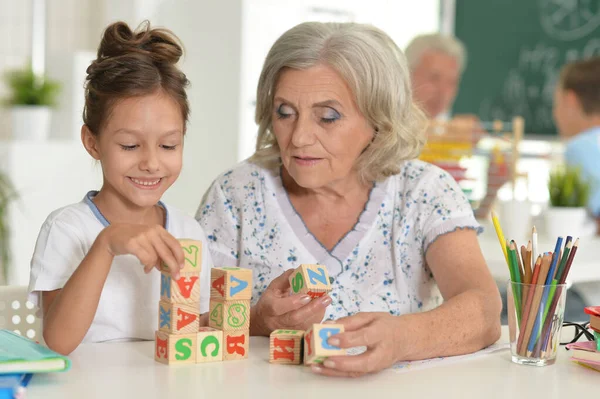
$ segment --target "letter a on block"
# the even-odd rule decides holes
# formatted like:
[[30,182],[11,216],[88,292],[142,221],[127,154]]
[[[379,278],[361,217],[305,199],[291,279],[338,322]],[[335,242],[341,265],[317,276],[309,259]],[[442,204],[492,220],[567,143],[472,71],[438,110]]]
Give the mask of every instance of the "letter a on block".
[[177,309],[178,320],[177,321],[177,330],[181,330],[186,326],[193,322],[198,318],[195,314],[186,312],[180,309]]
[[198,279],[198,277],[194,276],[190,277],[182,277],[178,280],[176,281],[179,288],[179,290],[184,298],[189,299],[193,288],[195,283]]
[[224,287],[225,283],[225,275],[223,275],[215,280],[212,284],[212,288],[213,288],[218,291],[221,295],[223,298],[225,295]]
[[230,297],[234,296],[238,293],[242,291],[248,286],[248,282],[246,281],[241,280],[232,275],[230,277],[230,282],[231,286],[230,291]]

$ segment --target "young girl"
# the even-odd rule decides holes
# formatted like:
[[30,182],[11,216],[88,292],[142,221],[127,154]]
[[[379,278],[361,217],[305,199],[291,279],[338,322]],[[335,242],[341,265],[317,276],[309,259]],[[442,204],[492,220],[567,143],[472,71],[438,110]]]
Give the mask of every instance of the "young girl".
[[[204,232],[194,218],[160,202],[161,195],[175,182],[182,168],[182,150],[189,110],[186,92],[187,77],[175,66],[182,54],[182,48],[177,38],[168,30],[152,29],[147,23],[134,32],[123,22],[110,25],[105,31],[98,50],[97,59],[88,67],[81,137],[84,147],[92,157],[101,163],[104,181],[100,191],[87,193],[81,202],[59,209],[50,214],[41,229],[31,263],[30,300],[42,307],[44,323],[43,336],[47,345],[58,353],[69,354],[82,342],[99,342],[123,339],[153,339],[158,325],[158,304],[160,296],[160,274],[152,269],[165,262],[174,278],[178,278],[185,254],[176,238],[185,238],[206,241]],[[206,248],[202,253],[200,313],[208,312],[209,276],[212,263]]]

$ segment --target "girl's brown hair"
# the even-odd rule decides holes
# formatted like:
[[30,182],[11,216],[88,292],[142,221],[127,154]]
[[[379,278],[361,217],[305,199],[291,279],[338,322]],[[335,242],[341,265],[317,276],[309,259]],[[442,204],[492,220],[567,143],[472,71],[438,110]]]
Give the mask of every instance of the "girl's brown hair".
[[110,25],[105,30],[97,53],[97,57],[87,69],[85,88],[85,104],[83,112],[83,121],[94,135],[98,135],[103,128],[112,109],[119,100],[150,94],[161,91],[175,100],[180,107],[185,129],[189,114],[189,108],[186,91],[189,82],[185,75],[176,65],[183,53],[183,47],[179,39],[171,31],[164,29],[151,29],[149,21],[145,21],[133,32],[125,22],[117,22]]

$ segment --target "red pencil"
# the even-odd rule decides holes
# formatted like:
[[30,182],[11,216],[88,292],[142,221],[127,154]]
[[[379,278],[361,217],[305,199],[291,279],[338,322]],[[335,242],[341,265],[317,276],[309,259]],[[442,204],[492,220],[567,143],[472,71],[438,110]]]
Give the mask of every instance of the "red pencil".
[[[521,348],[525,334],[526,327],[535,290],[534,287],[530,287],[527,299],[521,320],[521,324],[519,328],[519,336],[517,344],[517,350],[519,354],[521,354],[521,350],[526,348]],[[536,261],[531,282],[532,286],[538,283],[537,282],[541,266],[542,258],[540,254]],[[525,353],[523,352],[522,357]]]

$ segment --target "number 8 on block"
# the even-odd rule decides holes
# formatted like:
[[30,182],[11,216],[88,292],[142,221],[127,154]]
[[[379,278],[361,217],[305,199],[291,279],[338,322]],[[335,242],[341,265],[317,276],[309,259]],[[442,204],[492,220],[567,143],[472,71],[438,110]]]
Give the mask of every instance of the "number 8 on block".
[[290,275],[289,280],[292,293],[297,294],[306,294],[313,298],[317,298],[323,296],[331,291],[331,287],[328,273],[325,266],[321,265],[314,265],[304,264],[300,266]]

